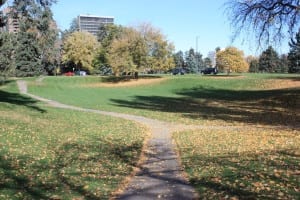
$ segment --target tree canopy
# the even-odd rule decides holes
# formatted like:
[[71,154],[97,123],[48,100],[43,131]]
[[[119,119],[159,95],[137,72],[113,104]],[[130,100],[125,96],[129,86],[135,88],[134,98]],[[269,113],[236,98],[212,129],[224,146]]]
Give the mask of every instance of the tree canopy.
[[245,32],[252,35],[254,33],[258,41],[259,45],[267,44],[271,41],[275,41],[280,42],[285,37],[287,33],[294,34],[296,29],[298,29],[300,20],[300,13],[299,15],[300,5],[299,0],[233,0],[229,0],[226,4],[226,10],[230,20],[232,24],[236,29],[236,35],[240,34],[241,32]]
[[90,73],[92,72],[93,68],[93,61],[98,48],[99,48],[99,44],[96,37],[90,33],[86,32],[74,32],[67,36],[67,37],[63,44],[63,49],[62,60],[65,64],[71,62],[75,65],[76,70],[86,70]]
[[237,72],[239,73],[243,72],[247,72],[249,67],[247,62],[245,60],[243,51],[236,49],[238,48],[232,47],[228,47],[224,50],[221,50],[217,52],[217,57],[216,61],[217,63],[217,67],[222,71],[227,71],[227,73],[233,72]]
[[97,53],[96,58],[94,62],[95,67],[98,72],[96,73],[102,73],[104,74],[111,71],[112,70],[108,59],[110,49],[114,40],[121,37],[122,33],[125,31],[125,27],[112,24],[106,24],[101,26],[100,25],[99,31],[97,35],[97,38],[101,45],[101,47]]
[[142,71],[146,72],[163,70],[164,71],[173,68],[174,64],[172,54],[174,46],[166,40],[164,35],[160,31],[149,24],[143,24],[137,27],[132,27],[124,28],[121,33],[118,37],[114,37],[111,42],[108,48],[108,62],[111,67],[116,75],[123,72],[137,72]]

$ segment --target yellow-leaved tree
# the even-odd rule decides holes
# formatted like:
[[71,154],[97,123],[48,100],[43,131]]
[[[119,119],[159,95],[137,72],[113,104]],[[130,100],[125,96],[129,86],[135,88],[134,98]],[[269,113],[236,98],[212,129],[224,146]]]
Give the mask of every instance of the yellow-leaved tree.
[[165,71],[174,67],[174,63],[172,55],[174,48],[173,44],[167,41],[164,35],[160,31],[149,24],[144,24],[133,28],[134,27],[125,28],[120,36],[114,39],[111,44],[109,50],[108,58],[108,62],[112,69],[115,75],[119,75],[123,72],[140,72],[157,71],[161,70]]
[[76,70],[85,70],[91,73],[93,69],[93,65],[92,64],[96,54],[97,50],[100,46],[99,42],[98,42],[96,37],[90,33],[86,32],[80,32],[76,31],[78,32],[74,32],[68,36],[65,40],[63,44],[63,50],[62,59],[63,63],[68,63],[72,62],[76,67]]
[[113,40],[109,50],[108,57],[108,61],[112,69],[113,73],[117,76],[121,74],[123,72],[133,72],[137,70],[137,67],[133,60],[133,48],[137,49],[141,47],[138,42],[140,38],[138,33],[134,30],[130,28],[126,28],[120,37]]
[[217,62],[217,66],[220,71],[225,71],[229,74],[231,72],[236,72],[240,73],[244,72],[248,72],[249,68],[249,66],[247,62],[245,60],[243,51],[239,50],[235,47],[228,47],[224,50],[221,50],[217,52],[217,56],[216,60]]

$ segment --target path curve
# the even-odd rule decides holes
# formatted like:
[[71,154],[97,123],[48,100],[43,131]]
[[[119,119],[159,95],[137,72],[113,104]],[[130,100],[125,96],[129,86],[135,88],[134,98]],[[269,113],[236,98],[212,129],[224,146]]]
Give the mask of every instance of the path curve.
[[144,153],[144,160],[140,167],[140,169],[129,182],[124,191],[116,197],[116,199],[123,200],[143,200],[152,199],[188,200],[197,198],[197,194],[193,187],[188,182],[185,178],[176,153],[174,144],[172,141],[171,134],[172,130],[186,130],[195,128],[195,126],[185,126],[181,125],[179,126],[169,123],[134,115],[120,113],[89,109],[63,104],[62,103],[44,98],[28,93],[26,80],[18,80],[17,83],[20,93],[27,95],[35,99],[46,103],[51,106],[58,108],[70,109],[79,111],[95,113],[131,120],[148,126],[151,132],[151,136],[146,145]]
[[[151,200],[155,199],[176,200],[188,200],[197,199],[198,195],[194,188],[188,182],[185,177],[175,150],[176,146],[172,141],[171,133],[177,131],[193,130],[198,129],[222,130],[226,129],[235,130],[240,130],[246,128],[243,126],[216,126],[194,125],[187,125],[170,123],[135,115],[120,113],[83,108],[75,106],[63,104],[59,102],[28,93],[26,80],[18,80],[17,83],[20,93],[24,94],[32,98],[46,103],[50,106],[54,107],[94,113],[130,120],[146,125],[150,130],[151,136],[144,148],[143,155],[144,158],[137,172],[131,179],[123,191],[114,198],[120,200]],[[44,77],[38,80],[41,82]]]

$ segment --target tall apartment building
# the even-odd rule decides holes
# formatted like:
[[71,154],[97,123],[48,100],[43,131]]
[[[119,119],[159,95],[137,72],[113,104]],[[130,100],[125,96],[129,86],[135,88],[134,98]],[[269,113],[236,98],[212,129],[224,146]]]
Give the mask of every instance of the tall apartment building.
[[19,22],[18,18],[16,18],[12,17],[9,13],[10,13],[12,8],[10,7],[8,7],[3,10],[3,20],[5,16],[5,22],[3,27],[1,27],[2,30],[14,33],[17,33],[18,32],[20,27],[19,26]]
[[113,24],[114,22],[114,17],[101,16],[89,15],[79,15],[78,18],[78,25],[79,31],[86,31],[92,33],[93,35],[97,35],[100,26],[106,24]]

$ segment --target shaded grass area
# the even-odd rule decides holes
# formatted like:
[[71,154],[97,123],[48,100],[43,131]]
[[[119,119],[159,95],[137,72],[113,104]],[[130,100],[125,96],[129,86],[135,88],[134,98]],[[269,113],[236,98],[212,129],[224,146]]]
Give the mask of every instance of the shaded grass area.
[[187,118],[197,120],[222,121],[228,123],[234,123],[268,125],[284,125],[297,126],[300,120],[300,104],[300,89],[272,90],[266,90],[256,91],[219,89],[212,87],[201,87],[186,89],[176,93],[181,97],[149,96],[135,96],[134,100],[129,101],[120,99],[112,99],[116,106],[137,109],[151,110],[154,111],[180,114],[182,118]]
[[2,103],[6,103],[16,105],[24,106],[30,109],[35,110],[41,112],[45,112],[45,110],[36,105],[37,101],[33,99],[19,94],[19,93],[4,91],[0,90],[0,102]]
[[193,186],[197,189],[201,199],[298,199],[300,190],[299,184],[300,166],[300,131],[265,129],[245,128],[241,129],[207,130],[201,130],[185,132],[179,132],[174,134],[174,138],[179,148],[183,166]]
[[12,83],[1,91],[0,118],[0,199],[108,199],[130,173],[139,158],[146,134],[146,129],[132,122],[120,119],[116,122],[115,118],[89,113],[49,108],[27,97],[14,93],[16,84]]

